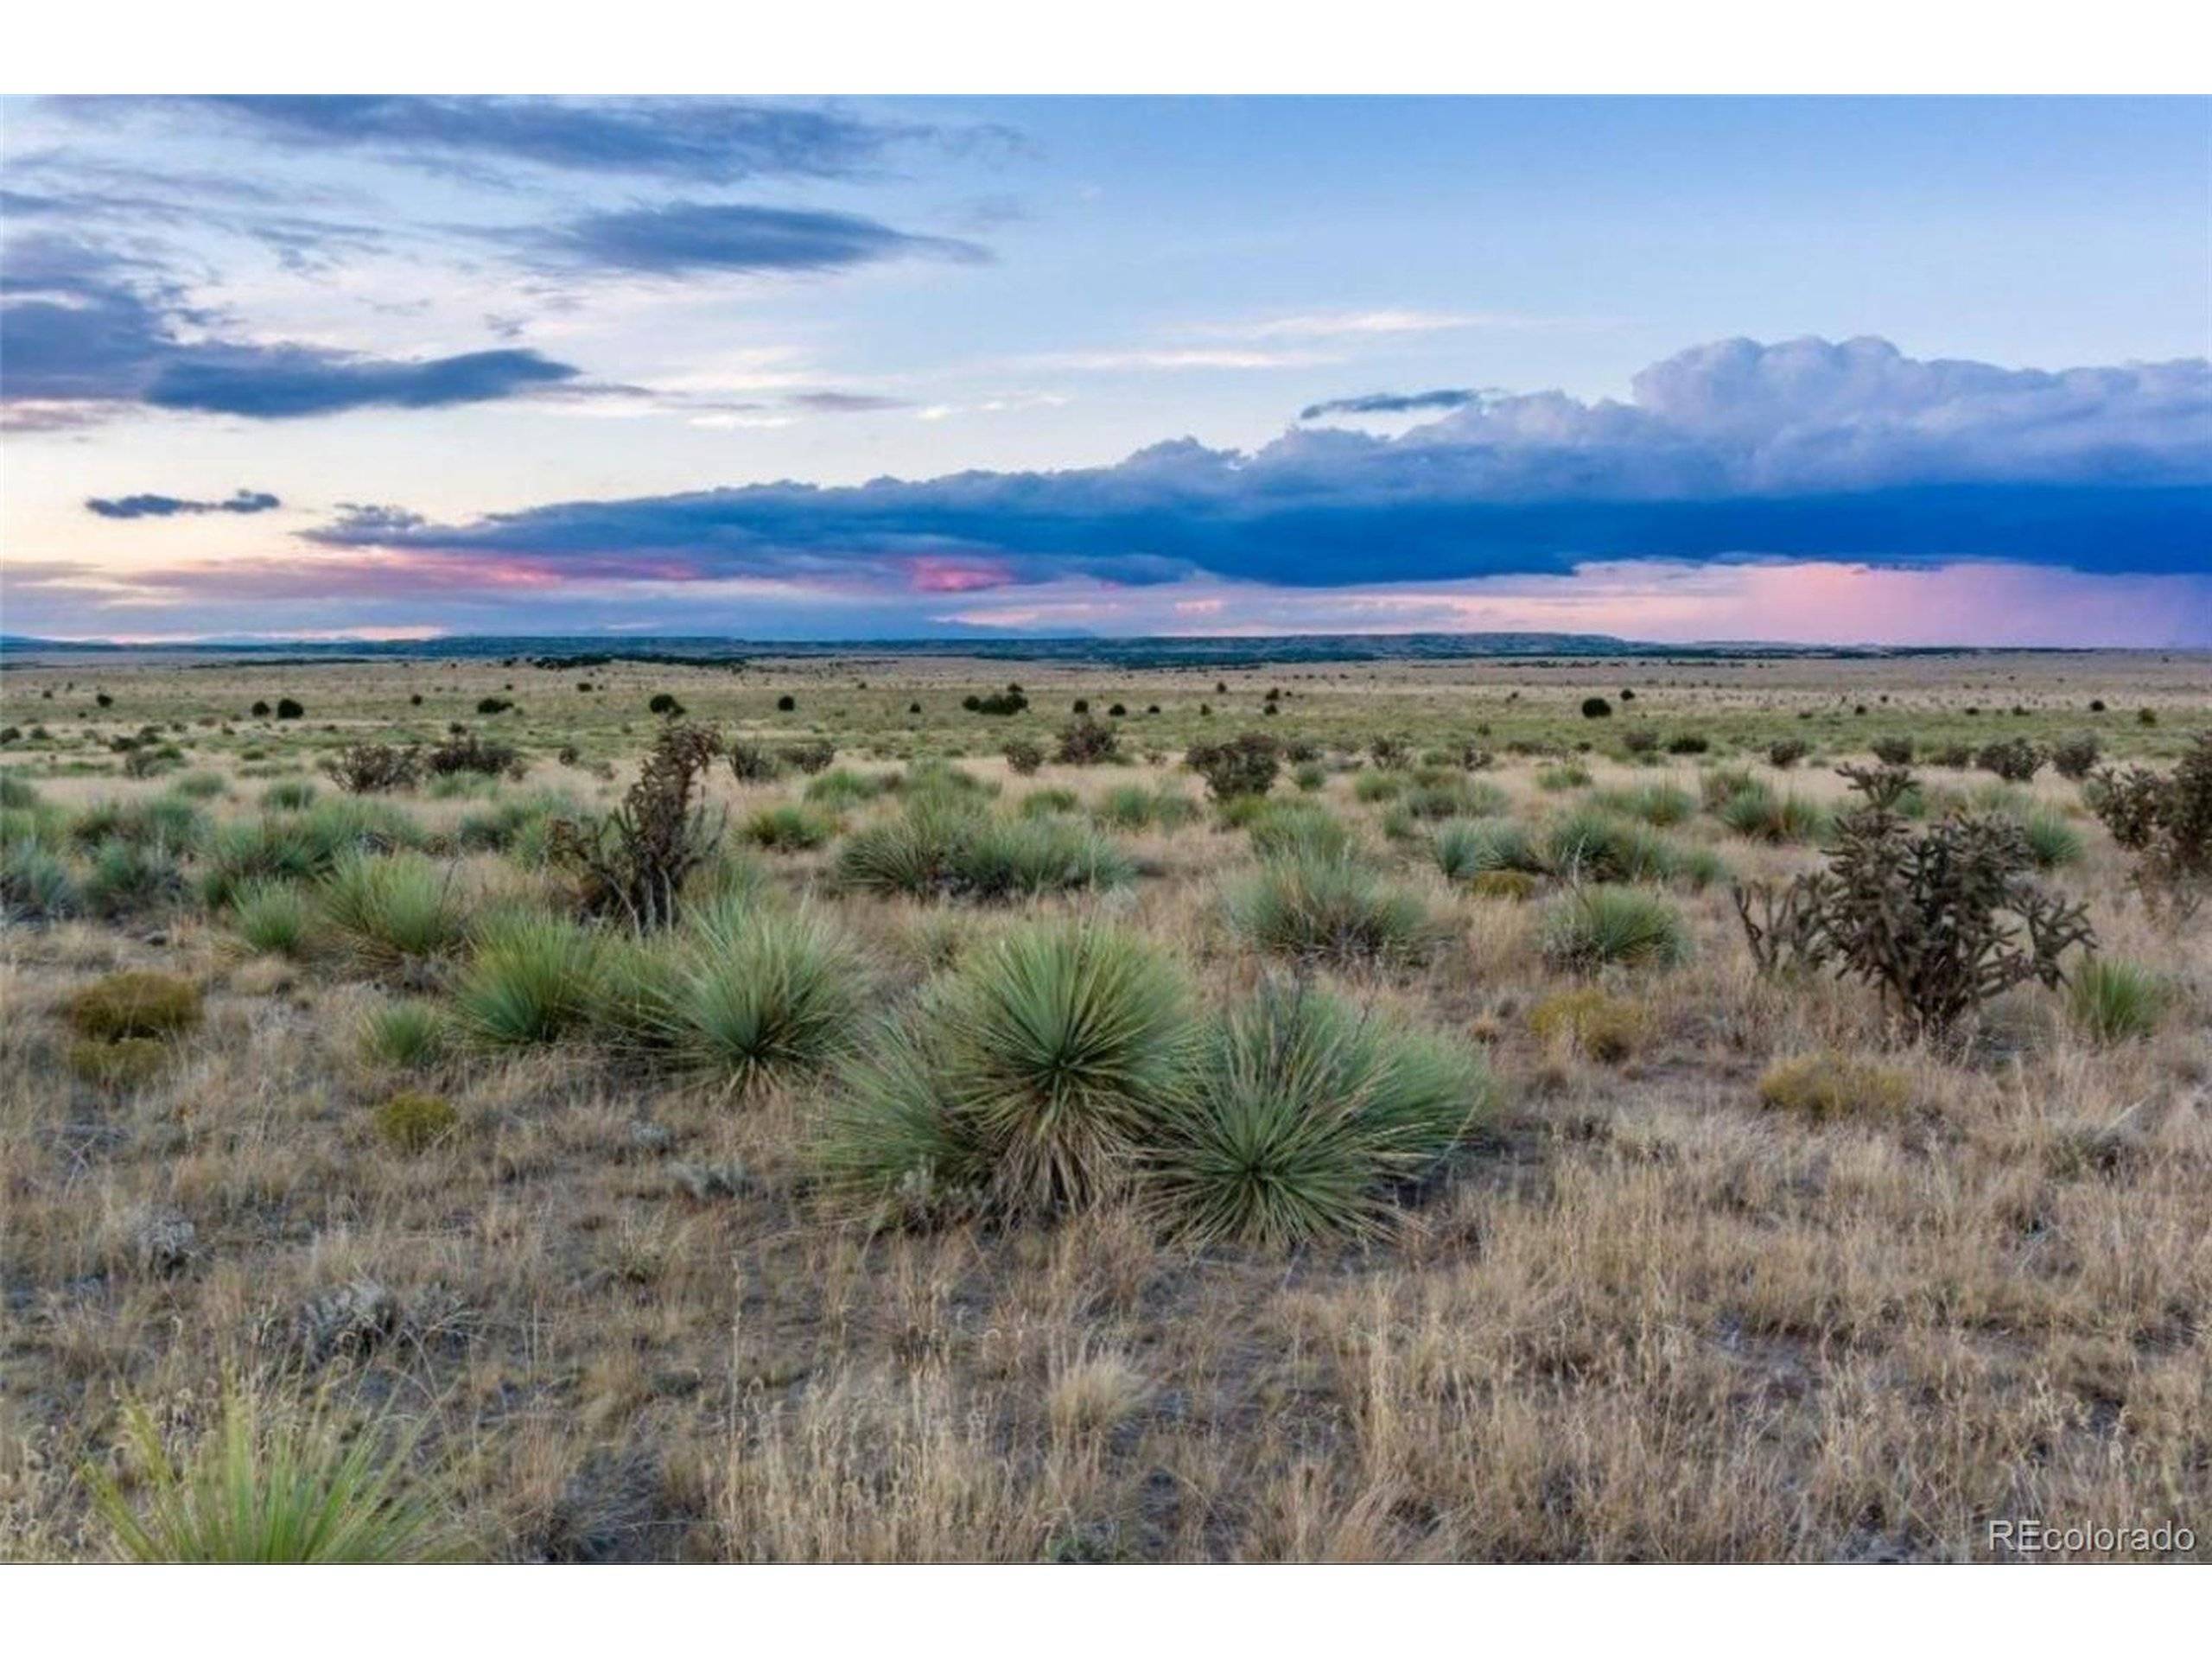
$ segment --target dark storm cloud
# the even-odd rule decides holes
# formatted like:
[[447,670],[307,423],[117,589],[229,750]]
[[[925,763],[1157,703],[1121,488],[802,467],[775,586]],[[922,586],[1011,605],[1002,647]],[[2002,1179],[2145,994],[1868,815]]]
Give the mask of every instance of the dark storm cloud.
[[676,202],[653,207],[588,214],[561,225],[506,237],[532,254],[569,266],[651,275],[682,275],[704,271],[772,272],[826,271],[907,257],[929,257],[976,262],[989,257],[982,247],[959,240],[909,234],[871,219],[849,213],[733,204]]
[[0,397],[14,425],[62,425],[136,406],[280,420],[370,407],[433,408],[507,397],[571,380],[579,371],[526,349],[502,349],[420,359],[385,359],[317,347],[179,339],[179,325],[209,321],[185,307],[156,269],[65,238],[14,242],[0,264]]
[[87,511],[99,517],[112,519],[133,519],[219,513],[251,515],[274,510],[283,504],[274,493],[241,489],[220,501],[182,499],[155,493],[143,493],[115,498],[89,498],[84,504]]
[[1459,409],[1478,400],[1483,394],[1474,390],[1446,388],[1410,394],[1377,393],[1311,404],[1300,412],[1300,420],[1311,422],[1341,414],[1389,414]]
[[739,575],[921,588],[1011,586],[1078,575],[1135,585],[1203,574],[1305,588],[1566,570],[1591,559],[1788,555],[1913,564],[1990,556],[2107,572],[2202,572],[2212,544],[2212,366],[2201,359],[2054,372],[1905,358],[1884,340],[1734,341],[1693,348],[1638,375],[1632,402],[1584,402],[1557,393],[1482,399],[1393,439],[1335,429],[1293,431],[1250,455],[1182,441],[1154,446],[1113,467],[1041,473],[969,473],[828,488],[789,482],[620,500],[559,503],[453,525],[346,517],[310,535],[325,544],[397,550],[550,580],[588,568],[593,579],[702,580]]

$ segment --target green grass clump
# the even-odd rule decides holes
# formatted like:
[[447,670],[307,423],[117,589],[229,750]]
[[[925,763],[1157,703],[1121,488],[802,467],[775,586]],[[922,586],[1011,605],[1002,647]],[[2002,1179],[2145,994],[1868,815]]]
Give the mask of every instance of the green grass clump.
[[0,770],[0,809],[18,810],[31,810],[41,804],[36,787],[12,771]]
[[261,792],[260,804],[270,811],[298,811],[306,810],[315,801],[319,791],[314,782],[302,779],[281,780],[271,784]]
[[413,1154],[426,1151],[450,1136],[459,1126],[459,1112],[444,1096],[408,1091],[392,1096],[376,1107],[373,1121],[378,1135],[385,1143],[404,1153]]
[[1826,835],[1832,823],[1832,814],[1820,804],[1793,793],[1779,794],[1755,784],[1730,796],[1718,809],[1717,817],[1733,831],[1751,838],[1776,844],[1794,843],[1814,840]]
[[71,823],[71,836],[79,846],[90,848],[114,842],[137,848],[160,848],[173,853],[190,853],[204,844],[211,830],[207,814],[191,800],[169,795],[127,803],[103,802],[93,804],[77,815]]
[[2090,1040],[2102,1046],[2146,1038],[2156,1028],[2173,999],[2171,984],[2139,965],[2116,958],[2095,957],[2075,971],[2068,984],[2068,1011],[2074,1023]]
[[103,1467],[89,1465],[84,1475],[115,1554],[134,1562],[183,1565],[229,1564],[394,1565],[449,1560],[460,1554],[432,1497],[410,1484],[412,1440],[390,1435],[379,1423],[349,1427],[321,1404],[275,1409],[235,1388],[226,1392],[221,1421],[205,1431],[181,1461],[174,1459],[149,1413],[136,1403],[124,1409],[126,1446],[136,1478],[130,1493]]
[[1363,1014],[1338,996],[1273,982],[1220,1022],[1207,1042],[1193,1087],[1171,1096],[1145,1165],[1145,1198],[1170,1231],[1198,1243],[1233,1243],[1265,1248],[1293,1247],[1382,1234],[1395,1216],[1393,1193],[1435,1168],[1493,1103],[1495,1089],[1479,1057],[1439,1037]]
[[1263,859],[1294,855],[1328,857],[1349,856],[1355,847],[1352,830],[1320,802],[1242,798],[1260,803],[1243,824],[1255,853]]
[[816,915],[731,907],[704,920],[685,943],[666,981],[654,985],[641,1006],[661,1008],[669,1046],[681,1059],[744,1090],[774,1077],[817,1071],[844,1056],[869,1007],[869,978],[864,960],[843,938]]
[[807,782],[803,792],[804,799],[833,812],[844,811],[866,804],[884,792],[885,784],[880,778],[841,767],[820,773]]
[[467,936],[467,910],[455,887],[454,872],[418,854],[342,856],[316,888],[317,910],[341,947],[371,972],[394,973],[416,968],[457,951]]
[[1357,773],[1353,779],[1352,793],[1357,800],[1364,804],[1376,804],[1394,800],[1404,788],[1404,779],[1392,772],[1376,770],[1366,770]]
[[1496,872],[1519,872],[1533,878],[1544,873],[1548,867],[1525,826],[1513,820],[1451,820],[1437,826],[1431,841],[1432,857],[1441,873],[1454,881],[1468,881]]
[[296,884],[280,881],[255,881],[239,890],[230,915],[231,928],[243,944],[256,954],[300,959],[308,954],[313,932],[311,907],[304,893]]
[[1351,857],[1299,851],[1264,861],[1257,872],[1230,888],[1225,906],[1230,928],[1258,949],[1282,957],[1347,963],[1362,960],[1404,963],[1422,959],[1439,940],[1441,931],[1421,895]]
[[588,1018],[601,943],[595,933],[565,918],[518,913],[499,918],[478,930],[474,951],[461,975],[454,996],[454,1013],[462,1029],[479,1041],[499,1048],[549,1044],[578,1033]]
[[1910,1096],[1906,1077],[1896,1070],[1828,1052],[1802,1056],[1774,1065],[1763,1074],[1758,1085],[1759,1100],[1770,1109],[1789,1111],[1819,1122],[1850,1117],[1893,1117],[1904,1109]]
[[454,843],[463,851],[505,853],[526,868],[539,868],[547,861],[551,823],[559,819],[580,820],[587,815],[585,807],[564,792],[540,789],[512,798],[497,800],[493,804],[465,816],[454,830]]
[[1025,925],[968,956],[950,976],[930,988],[922,1012],[890,1033],[843,1078],[821,1154],[830,1189],[875,1211],[924,1215],[956,1206],[1031,1216],[1076,1207],[1123,1187],[1134,1173],[1150,1124],[1186,1084],[1192,1036],[1191,987],[1174,963],[1139,935],[1092,923],[1056,922]]
[[867,825],[848,836],[838,850],[836,869],[840,884],[851,888],[886,894],[931,896],[948,892],[956,881],[956,861],[975,831],[976,811],[963,805],[939,801],[909,802],[893,817]]
[[1086,824],[1066,817],[1003,818],[971,806],[934,798],[910,803],[897,817],[856,831],[840,849],[836,871],[842,884],[866,891],[962,898],[984,902],[1003,901],[1045,893],[1123,886],[1135,878],[1135,864],[1116,842]]
[[1021,817],[1032,818],[1072,813],[1079,810],[1082,799],[1075,791],[1063,787],[1049,786],[1033,790],[1021,798],[1017,810]]
[[1119,785],[1109,789],[1093,806],[1093,816],[1103,826],[1132,834],[1155,828],[1172,830],[1191,822],[1199,813],[1197,803],[1177,789],[1165,785],[1152,790],[1138,785]]
[[42,923],[70,917],[83,909],[83,895],[67,862],[55,852],[35,840],[24,836],[0,842],[0,915],[17,922]]
[[794,851],[811,849],[823,844],[834,836],[837,826],[835,817],[816,807],[799,803],[784,802],[762,806],[747,817],[741,832],[748,842],[769,851]]
[[1592,782],[1592,773],[1580,763],[1564,762],[1539,767],[1535,775],[1535,780],[1538,787],[1548,792],[1556,792],[1585,787]]
[[1399,807],[1412,819],[1433,822],[1453,818],[1472,818],[1503,814],[1510,809],[1510,798],[1502,787],[1488,781],[1457,779],[1431,782],[1418,782],[1403,795]]
[[445,1053],[450,1033],[447,1018],[436,1004],[423,1001],[411,1000],[385,1003],[364,1017],[359,1038],[363,1056],[373,1064],[406,1070],[420,1070],[435,1064]]
[[105,842],[94,855],[82,888],[86,906],[97,916],[111,920],[166,906],[183,893],[184,881],[178,862],[161,844],[141,844],[119,840]]
[[1670,827],[1688,821],[1695,812],[1699,803],[1686,791],[1671,785],[1651,783],[1631,789],[1610,789],[1592,796],[1590,804],[1608,812],[1636,819],[1656,828]]
[[200,993],[191,982],[175,976],[142,969],[114,973],[79,989],[67,1005],[67,1021],[79,1036],[99,1041],[114,1041],[134,1038],[169,1038],[197,1027],[202,1013]]
[[177,778],[170,787],[170,792],[188,800],[201,801],[216,798],[225,794],[227,788],[226,781],[217,772],[196,772]]
[[1577,888],[1555,900],[1544,919],[1543,950],[1554,964],[1585,972],[1605,966],[1667,968],[1686,962],[1690,953],[1689,935],[1679,910],[1660,895],[1630,887],[1593,886]]

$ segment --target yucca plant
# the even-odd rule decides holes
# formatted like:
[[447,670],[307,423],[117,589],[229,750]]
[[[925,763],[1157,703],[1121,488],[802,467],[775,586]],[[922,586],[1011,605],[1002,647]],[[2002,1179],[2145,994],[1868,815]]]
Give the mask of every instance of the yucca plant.
[[570,920],[530,914],[500,916],[478,930],[474,952],[463,969],[454,992],[454,1010],[463,1029],[481,1042],[496,1046],[520,1046],[553,1042],[575,1034],[582,1027],[591,1006],[591,988],[601,953],[601,936]]
[[932,799],[908,803],[894,817],[865,826],[849,836],[838,850],[836,870],[842,885],[863,891],[924,896],[947,892],[957,880],[956,859],[974,831],[977,810],[962,802]]
[[2085,840],[2080,830],[2056,810],[2045,808],[2031,810],[2020,819],[2024,837],[2036,867],[2047,870],[2078,863],[2085,855]]
[[185,884],[176,860],[162,842],[137,843],[119,840],[105,842],[94,855],[82,889],[86,906],[94,914],[111,920],[168,905],[181,893]]
[[1045,924],[1014,931],[963,965],[940,1013],[948,1038],[948,1077],[959,1113],[991,1151],[995,1192],[1010,1210],[1044,1211],[1081,1203],[1117,1185],[1126,1174],[1148,1122],[1184,1087],[1190,1045],[1192,992],[1175,964],[1139,936],[1091,922]]
[[871,801],[884,791],[882,779],[842,767],[823,772],[810,779],[803,791],[804,799],[831,811],[842,811]]
[[453,1559],[460,1551],[433,1491],[412,1478],[414,1437],[376,1420],[350,1429],[322,1400],[304,1407],[275,1408],[235,1386],[226,1392],[220,1421],[201,1434],[181,1460],[173,1458],[149,1413],[136,1403],[124,1411],[125,1443],[137,1475],[132,1491],[99,1467],[84,1471],[97,1511],[119,1557],[141,1563],[356,1565],[416,1563]]
[[1192,988],[1175,964],[1140,936],[1088,921],[1021,925],[966,957],[955,972],[930,987],[919,1008],[845,1071],[821,1154],[825,1181],[849,1201],[925,1219],[953,1210],[988,1210],[1007,1216],[1047,1214],[1083,1205],[1125,1186],[1158,1116],[1187,1084],[1193,1033]]
[[1606,790],[1592,797],[1592,804],[1607,811],[1638,820],[1660,829],[1684,823],[1694,815],[1698,803],[1688,791],[1669,784],[1650,783],[1631,789]]
[[31,838],[19,838],[0,843],[0,915],[13,920],[43,923],[76,914],[83,906],[83,896],[67,862],[57,854]]
[[1432,856],[1439,869],[1449,879],[1460,882],[1497,871],[1513,871],[1534,875],[1544,873],[1548,866],[1524,825],[1512,820],[1450,820],[1436,827],[1431,843]]
[[294,811],[304,810],[312,804],[319,791],[312,781],[305,779],[285,779],[273,783],[263,791],[259,802],[265,809],[274,811]]
[[1777,844],[1799,842],[1815,839],[1827,833],[1832,823],[1832,814],[1817,803],[1792,793],[1777,794],[1757,785],[1736,792],[1719,807],[1717,816],[1732,830],[1748,837]]
[[845,1054],[869,1004],[867,963],[851,944],[816,914],[750,909],[745,913],[709,918],[685,943],[664,990],[666,1030],[671,1048],[688,1063],[745,1090],[774,1077],[818,1070]]
[[402,1069],[420,1069],[434,1065],[444,1056],[450,1033],[447,1018],[435,1003],[410,1000],[386,1003],[371,1011],[363,1020],[359,1039],[363,1056],[375,1064]]
[[1268,801],[1257,797],[1262,802],[1245,826],[1255,853],[1264,859],[1283,855],[1301,854],[1322,856],[1349,856],[1353,849],[1353,834],[1349,826],[1321,804],[1309,801]]
[[1230,888],[1225,908],[1230,927],[1260,949],[1282,957],[1346,963],[1366,959],[1403,963],[1425,957],[1440,934],[1423,898],[1352,857],[1295,853],[1264,861],[1258,872]]
[[1575,888],[1557,899],[1543,919],[1544,954],[1557,965],[1586,971],[1610,965],[1669,968],[1687,960],[1691,950],[1688,930],[1677,909],[1661,895],[1629,887],[1588,886]]
[[238,892],[230,917],[232,928],[246,947],[257,954],[300,958],[307,954],[311,935],[311,908],[301,887],[291,882],[260,880],[249,883]]
[[1033,790],[1021,798],[1017,810],[1021,817],[1032,818],[1075,812],[1081,806],[1081,798],[1074,791],[1061,787],[1051,786]]
[[1570,881],[1618,882],[1666,880],[1675,873],[1680,861],[1672,842],[1643,823],[1587,809],[1577,810],[1552,826],[1546,837],[1546,860],[1554,870]]
[[1066,818],[1014,819],[993,818],[982,822],[957,850],[953,862],[957,889],[970,898],[998,901],[1087,888],[1102,890],[1127,886],[1135,876],[1135,862],[1116,842],[1087,824]]
[[1376,1235],[1388,1230],[1396,1212],[1392,1194],[1437,1166],[1491,1103],[1494,1086],[1478,1056],[1437,1036],[1367,1015],[1335,995],[1274,981],[1220,1021],[1208,1041],[1193,1088],[1169,1103],[1146,1162],[1145,1197],[1168,1230],[1194,1242],[1289,1247]]
[[2140,965],[2116,958],[2095,957],[2076,969],[2068,984],[2068,1010],[2075,1026],[2095,1044],[2110,1046],[2147,1037],[2158,1025],[2173,997],[2169,983]]
[[318,910],[340,944],[364,966],[377,973],[420,972],[428,964],[458,950],[467,936],[467,911],[454,887],[454,873],[416,854],[378,856],[346,855],[340,858],[315,889]]

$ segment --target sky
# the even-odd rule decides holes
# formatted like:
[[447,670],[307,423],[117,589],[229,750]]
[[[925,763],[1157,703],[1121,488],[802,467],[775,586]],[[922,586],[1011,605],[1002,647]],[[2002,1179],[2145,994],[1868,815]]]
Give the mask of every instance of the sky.
[[2212,100],[2189,99],[524,99],[442,97],[0,100],[0,632],[129,639],[580,632],[796,638],[1555,630],[1667,641],[2212,646]]

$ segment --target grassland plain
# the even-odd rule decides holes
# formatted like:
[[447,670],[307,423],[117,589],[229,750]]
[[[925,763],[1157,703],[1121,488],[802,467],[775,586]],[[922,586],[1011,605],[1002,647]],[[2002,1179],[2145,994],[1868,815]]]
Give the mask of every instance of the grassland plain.
[[[184,1554],[178,1493],[219,1474],[226,1427],[264,1484],[302,1467],[374,1519],[329,1548],[507,1560],[1957,1560],[2006,1556],[1991,1523],[2194,1529],[2194,1546],[2092,1541],[2081,1555],[2204,1557],[2212,1511],[2212,930],[2160,923],[2128,886],[2130,862],[2053,765],[2010,783],[1980,764],[2005,740],[2167,767],[2212,721],[2212,662],[2177,653],[1357,663],[1153,669],[855,654],[718,664],[131,657],[18,660],[0,678],[9,920],[0,950],[0,1549],[18,1559]],[[1729,885],[1813,868],[1845,791],[1833,767],[1909,741],[1927,806],[2005,812],[2030,829],[2050,887],[2088,906],[2105,970],[2084,984],[2011,989],[1948,1043],[1906,1043],[1871,989],[1755,973]],[[610,811],[671,719],[779,753],[827,741],[825,769],[713,767],[703,804],[728,830],[665,938],[581,922],[553,824]],[[352,743],[437,744],[462,727],[518,761],[347,796],[322,770]],[[1251,730],[1297,744],[1264,805],[1212,802],[1184,753]],[[1558,945],[1586,876],[1659,931],[1650,950]],[[1001,1129],[993,1112],[1040,1063],[1088,1115]],[[1220,1173],[1288,1114],[1330,1133],[1268,1141],[1300,1176],[1259,1193]],[[1078,704],[1119,740],[1106,765],[1052,759]],[[1119,1015],[1035,1048],[1030,1009],[1096,1001]]]

